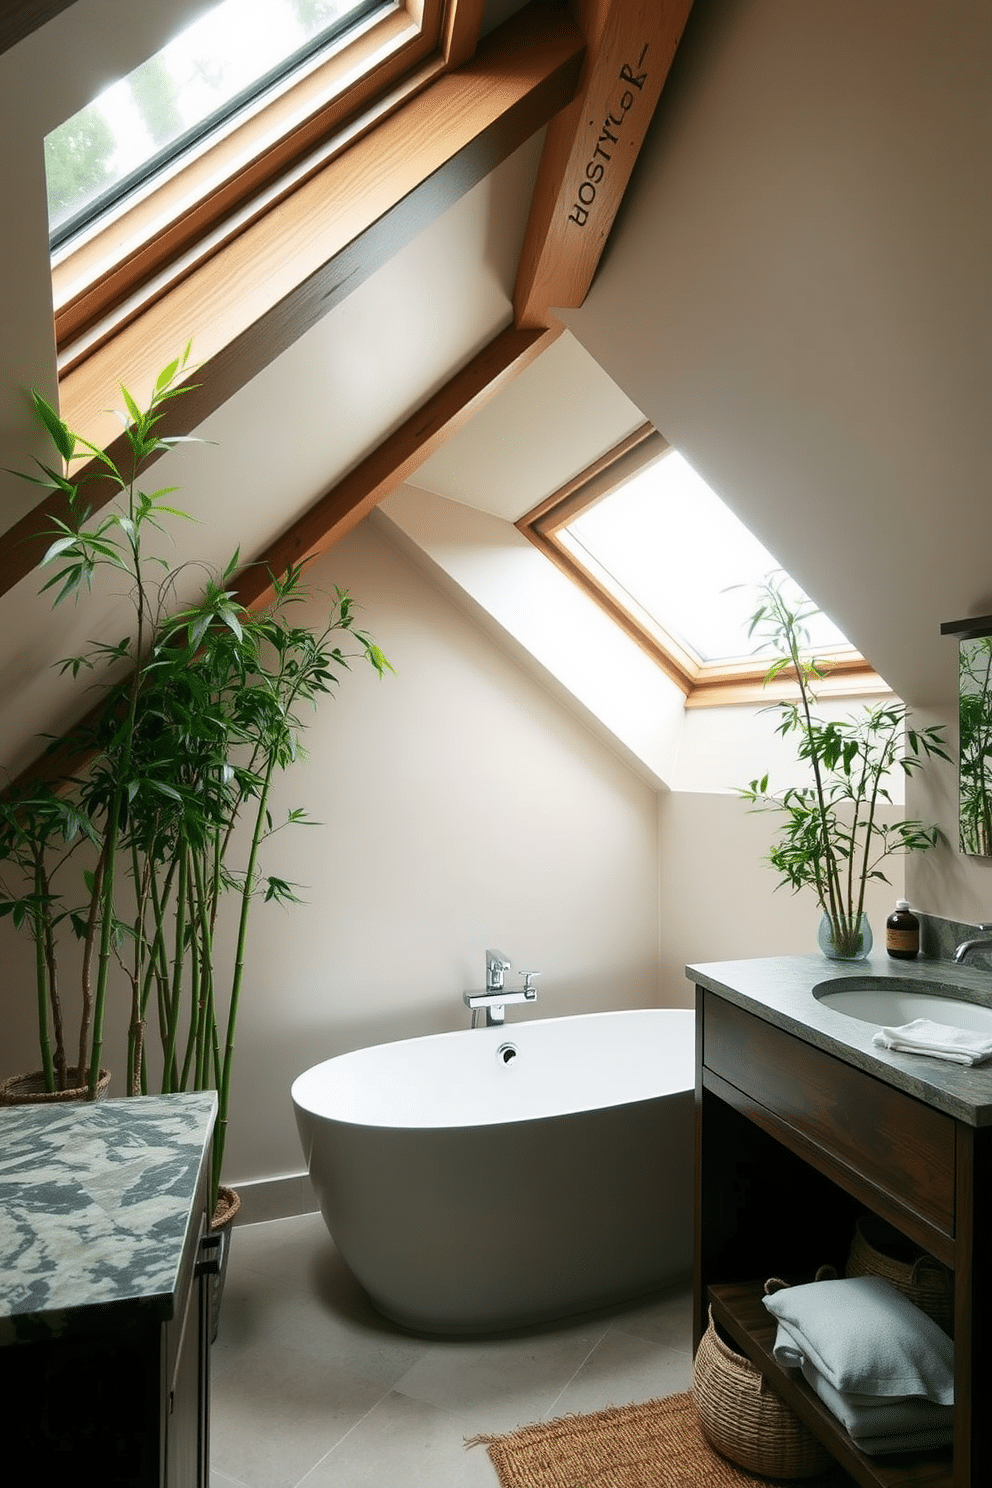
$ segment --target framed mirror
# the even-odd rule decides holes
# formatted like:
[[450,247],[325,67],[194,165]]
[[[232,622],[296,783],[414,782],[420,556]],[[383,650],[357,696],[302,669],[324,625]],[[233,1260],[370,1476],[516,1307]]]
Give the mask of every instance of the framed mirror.
[[941,625],[941,634],[957,634],[959,641],[958,680],[959,733],[959,851],[969,855],[992,856],[992,615]]

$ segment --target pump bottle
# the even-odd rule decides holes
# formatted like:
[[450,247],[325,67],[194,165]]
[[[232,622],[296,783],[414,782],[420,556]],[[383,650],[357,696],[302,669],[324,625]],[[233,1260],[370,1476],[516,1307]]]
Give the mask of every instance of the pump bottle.
[[906,899],[898,899],[893,912],[887,917],[885,931],[886,949],[889,956],[898,959],[914,959],[919,953],[919,920],[912,912]]

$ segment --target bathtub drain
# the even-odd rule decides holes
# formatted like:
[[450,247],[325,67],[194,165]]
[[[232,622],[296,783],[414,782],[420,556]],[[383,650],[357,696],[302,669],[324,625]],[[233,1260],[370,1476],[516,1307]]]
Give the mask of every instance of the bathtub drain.
[[505,1043],[500,1045],[497,1050],[496,1057],[498,1062],[504,1065],[509,1065],[516,1059],[518,1051],[514,1045],[510,1043]]

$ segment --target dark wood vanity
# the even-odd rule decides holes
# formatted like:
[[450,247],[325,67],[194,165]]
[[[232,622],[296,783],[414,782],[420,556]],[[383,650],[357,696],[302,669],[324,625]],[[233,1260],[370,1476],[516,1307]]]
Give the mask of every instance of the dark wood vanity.
[[[992,1355],[987,1332],[992,1318],[992,1072],[872,1049],[868,1024],[848,1030],[851,1019],[810,1007],[812,984],[831,974],[816,957],[689,967],[697,996],[695,1344],[708,1323],[708,1309],[736,1347],[756,1364],[856,1482],[868,1488],[988,1488],[992,1483],[992,1435],[986,1402],[992,1399]],[[954,1271],[955,1435],[953,1449],[882,1457],[864,1455],[796,1372],[781,1369],[771,1355],[776,1325],[761,1303],[764,1280],[775,1275],[794,1284],[811,1280],[819,1266],[831,1263],[842,1276],[857,1218],[867,1210],[886,1221]],[[990,1000],[978,974],[971,973],[977,1000]],[[917,967],[921,980],[933,970]],[[885,964],[870,969],[884,976]]]

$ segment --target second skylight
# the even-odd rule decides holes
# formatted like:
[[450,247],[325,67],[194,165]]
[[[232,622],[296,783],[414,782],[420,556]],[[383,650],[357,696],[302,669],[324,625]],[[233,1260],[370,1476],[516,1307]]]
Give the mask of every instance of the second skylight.
[[[650,630],[676,640],[705,664],[720,663],[757,655],[747,635],[747,620],[756,607],[756,587],[780,565],[679,453],[671,449],[558,529],[558,541],[585,570],[626,608],[634,610]],[[851,645],[827,617],[818,614],[809,620],[812,648],[819,653],[853,652]]]

